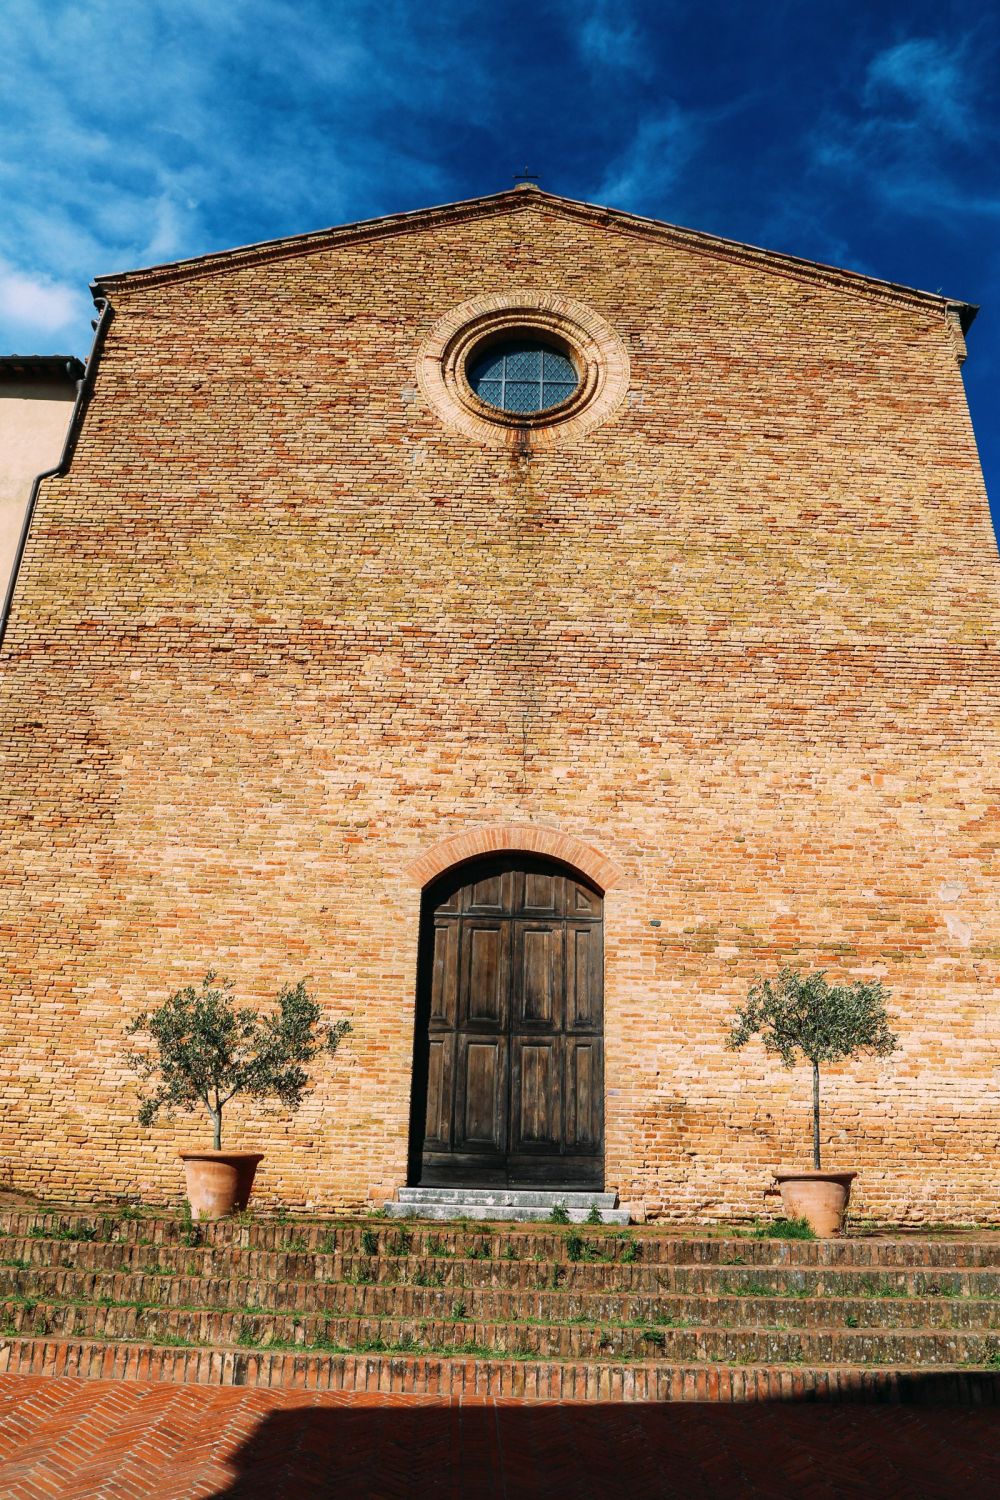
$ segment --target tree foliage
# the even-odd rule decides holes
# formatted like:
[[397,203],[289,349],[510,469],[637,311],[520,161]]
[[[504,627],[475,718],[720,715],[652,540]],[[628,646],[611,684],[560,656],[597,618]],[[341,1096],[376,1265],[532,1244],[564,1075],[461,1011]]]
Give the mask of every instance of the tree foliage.
[[774,981],[759,978],[749,990],[746,1004],[738,1010],[727,1045],[732,1049],[742,1048],[757,1034],[769,1052],[779,1055],[786,1067],[794,1066],[798,1054],[815,1065],[834,1062],[865,1052],[883,1056],[890,1054],[899,1043],[889,1026],[885,1006],[890,994],[878,979],[838,985],[828,983],[824,970],[806,974],[785,966]]
[[237,1095],[273,1100],[290,1112],[298,1109],[311,1084],[307,1066],[324,1053],[333,1055],[352,1025],[347,1020],[322,1025],[320,1008],[302,981],[279,992],[276,1011],[265,1012],[235,1005],[232,982],[209,970],[199,989],[191,985],[173,994],[159,1006],[139,1013],[126,1029],[129,1037],[143,1037],[145,1046],[128,1054],[128,1064],[150,1088],[140,1096],[139,1122],[148,1127],[162,1111],[206,1109],[212,1122],[215,1148],[220,1150],[222,1110]]
[[895,1050],[899,1041],[890,1028],[885,1006],[890,994],[878,979],[832,986],[822,970],[809,974],[784,966],[774,981],[759,978],[749,989],[746,1003],[738,1009],[726,1044],[735,1051],[758,1035],[768,1052],[778,1055],[787,1068],[793,1066],[800,1055],[811,1064],[813,1079],[813,1166],[821,1169],[820,1120],[820,1066],[864,1053],[886,1056]]

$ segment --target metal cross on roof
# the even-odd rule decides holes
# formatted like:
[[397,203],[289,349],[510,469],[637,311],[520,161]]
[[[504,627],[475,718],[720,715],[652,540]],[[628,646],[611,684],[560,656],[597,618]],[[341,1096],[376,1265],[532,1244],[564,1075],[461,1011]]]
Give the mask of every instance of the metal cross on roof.
[[515,185],[523,183],[527,184],[533,182],[537,183],[539,179],[537,174],[533,174],[528,171],[526,166],[522,172],[514,176]]

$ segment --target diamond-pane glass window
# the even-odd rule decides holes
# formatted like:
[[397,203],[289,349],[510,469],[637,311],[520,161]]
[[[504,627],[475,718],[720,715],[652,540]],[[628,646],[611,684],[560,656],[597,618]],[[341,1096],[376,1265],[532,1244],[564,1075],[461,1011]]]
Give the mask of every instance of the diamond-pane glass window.
[[558,406],[573,394],[579,382],[577,373],[568,357],[554,348],[527,338],[495,345],[469,363],[467,374],[470,386],[481,400],[501,410],[516,414],[532,414]]

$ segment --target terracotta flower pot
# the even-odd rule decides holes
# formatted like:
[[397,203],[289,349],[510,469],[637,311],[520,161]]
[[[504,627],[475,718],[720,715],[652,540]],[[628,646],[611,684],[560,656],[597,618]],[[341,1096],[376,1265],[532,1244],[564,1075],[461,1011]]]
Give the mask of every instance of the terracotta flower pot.
[[817,1236],[824,1238],[840,1234],[850,1196],[851,1184],[857,1175],[855,1171],[779,1170],[774,1172],[774,1180],[779,1186],[785,1217],[806,1219]]
[[264,1158],[262,1153],[206,1151],[179,1153],[185,1167],[188,1199],[194,1220],[221,1218],[246,1207],[252,1188],[258,1164]]

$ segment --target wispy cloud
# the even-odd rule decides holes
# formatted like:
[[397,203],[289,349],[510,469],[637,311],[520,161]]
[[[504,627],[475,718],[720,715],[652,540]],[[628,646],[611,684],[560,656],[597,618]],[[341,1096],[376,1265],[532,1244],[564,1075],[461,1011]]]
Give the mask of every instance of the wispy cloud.
[[917,216],[947,212],[994,217],[1000,215],[1000,192],[969,190],[967,174],[956,171],[956,161],[988,152],[994,158],[1000,147],[995,115],[991,120],[982,109],[983,61],[971,32],[948,42],[930,37],[914,37],[879,51],[870,61],[859,91],[858,110],[829,112],[811,136],[812,165],[821,172],[839,176],[893,210]]
[[[345,0],[225,0],[88,0],[82,7],[59,0],[6,0],[5,33],[18,41],[0,54],[0,195],[0,254],[12,274],[42,287],[69,282],[83,289],[93,275],[446,198],[451,194],[434,146],[444,130],[455,131],[472,98],[478,123],[492,119],[494,84],[481,59],[469,51],[448,5],[416,8],[401,0],[369,5]],[[53,297],[33,304],[50,310],[36,326],[40,336],[58,330]],[[459,75],[467,92],[454,89]]]
[[672,102],[641,119],[627,145],[608,165],[595,195],[599,201],[634,210],[657,209],[688,164],[701,142],[705,122],[701,116]]
[[912,112],[910,117],[924,128],[955,140],[968,141],[976,134],[976,121],[970,99],[970,39],[964,38],[950,45],[935,38],[912,38],[880,52],[872,60],[868,68],[864,93],[865,105],[876,109],[901,103]]
[[589,63],[602,70],[611,69],[648,74],[651,63],[650,50],[639,21],[631,11],[626,0],[592,0],[589,6],[573,6],[572,11],[578,49]]

